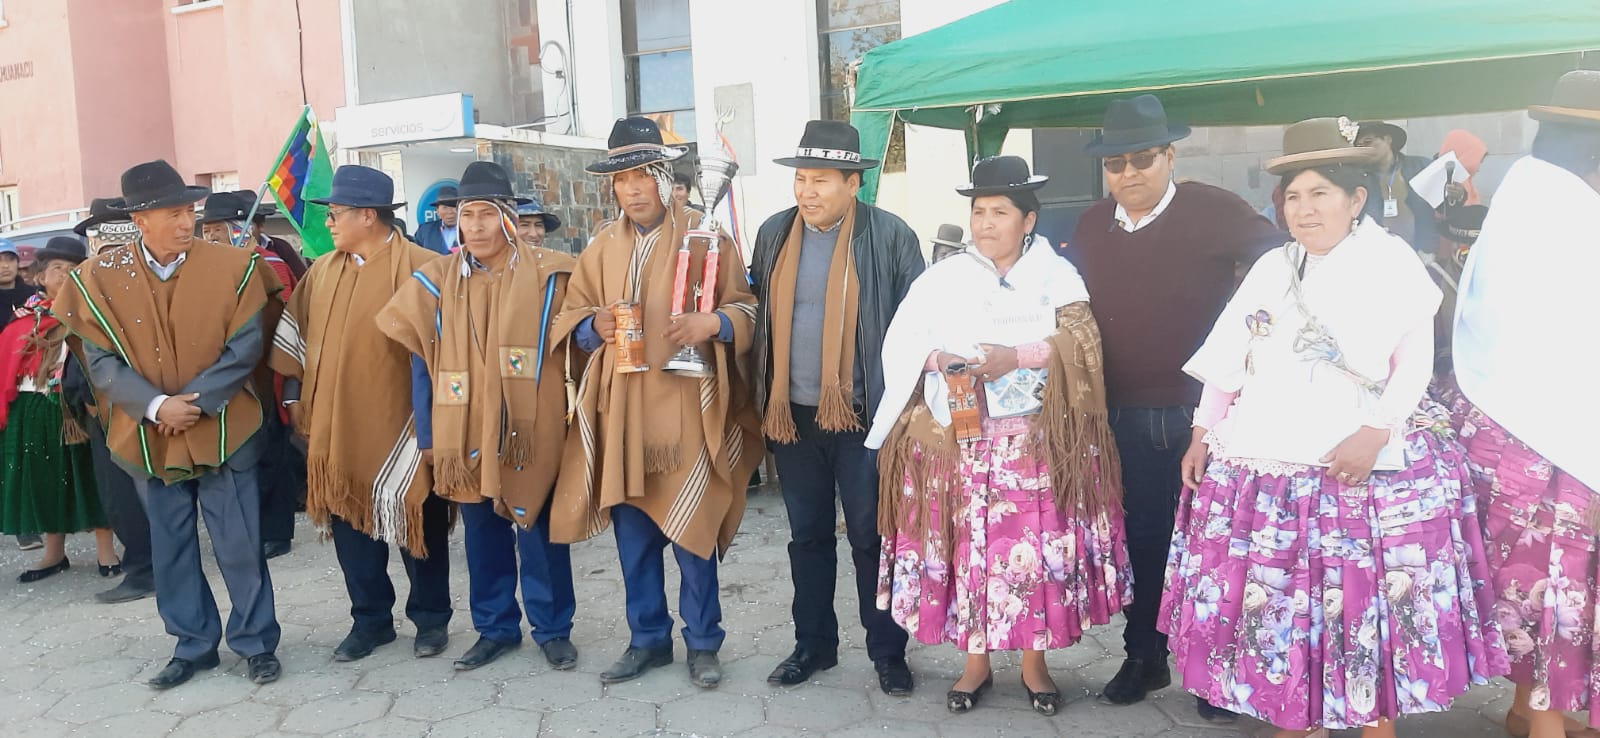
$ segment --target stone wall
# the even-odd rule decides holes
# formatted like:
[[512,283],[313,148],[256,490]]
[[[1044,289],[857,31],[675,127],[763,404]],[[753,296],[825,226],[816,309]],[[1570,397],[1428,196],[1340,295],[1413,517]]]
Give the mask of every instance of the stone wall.
[[555,250],[576,254],[586,245],[601,223],[613,217],[617,211],[615,200],[604,178],[584,172],[584,167],[603,156],[602,152],[523,143],[495,142],[490,145],[490,158],[510,172],[517,191],[537,194],[548,211],[557,215],[563,223],[559,232],[547,235],[545,245]]

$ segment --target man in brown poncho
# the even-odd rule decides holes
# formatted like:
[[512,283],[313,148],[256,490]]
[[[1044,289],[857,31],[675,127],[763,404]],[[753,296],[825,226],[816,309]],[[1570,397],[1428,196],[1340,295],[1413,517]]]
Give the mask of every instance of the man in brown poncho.
[[568,546],[550,541],[547,506],[560,465],[568,411],[569,351],[549,333],[575,261],[569,255],[529,245],[517,238],[516,204],[526,199],[514,195],[508,173],[496,163],[483,161],[469,164],[454,195],[442,202],[457,209],[461,251],[435,260],[413,273],[379,315],[379,326],[391,339],[422,359],[427,373],[414,388],[420,432],[432,456],[437,494],[457,503],[464,526],[471,609],[478,642],[454,663],[458,671],[484,667],[523,642],[516,594],[519,582],[533,637],[549,663],[559,671],[575,667],[578,654],[570,639],[575,602]]
[[257,683],[275,682],[282,670],[275,653],[280,637],[269,575],[261,544],[259,489],[256,477],[263,409],[250,380],[261,359],[267,334],[264,313],[275,312],[278,282],[252,252],[206,243],[194,237],[194,203],[208,194],[204,187],[189,187],[170,163],[156,161],[135,166],[122,175],[123,204],[117,209],[128,214],[140,233],[138,242],[103,251],[76,271],[52,309],[80,343],[96,395],[111,405],[101,410],[112,458],[133,477],[150,523],[158,610],[169,633],[178,638],[173,658],[148,684],[162,690],[188,681],[198,669],[216,668],[224,627],[200,561],[197,519],[202,514],[232,607],[226,630],[228,645],[248,661],[248,676]]
[[398,545],[410,585],[405,614],[418,628],[413,652],[419,657],[434,656],[446,649],[451,612],[447,542],[450,525],[449,503],[430,494],[432,475],[419,447],[410,396],[413,370],[421,371],[421,363],[379,331],[375,317],[416,269],[437,256],[406,239],[395,222],[392,179],[379,170],[351,165],[336,170],[329,196],[315,202],[328,206],[326,220],[337,250],[317,260],[295,290],[275,334],[269,363],[285,380],[283,401],[307,447],[307,513],[312,522],[331,535],[351,602],[352,629],[334,651],[335,661],[356,661],[396,638],[392,611],[397,597],[387,570],[390,544]]
[[[552,513],[552,533],[557,540],[576,542],[614,525],[624,579],[631,641],[623,657],[600,677],[607,683],[625,681],[673,660],[672,625],[664,590],[664,548],[671,542],[681,573],[680,604],[692,683],[713,688],[722,678],[717,653],[723,641],[716,561],[725,554],[744,512],[746,483],[761,455],[760,430],[743,359],[751,348],[755,305],[730,239],[722,235],[723,265],[712,285],[714,313],[688,312],[673,318],[674,274],[683,234],[703,217],[689,208],[670,209],[672,178],[667,164],[684,152],[664,145],[654,121],[629,117],[613,127],[608,157],[588,167],[589,172],[609,176],[623,215],[601,228],[580,257],[553,336],[573,341],[590,356],[580,386],[577,412],[567,443]],[[646,372],[618,373],[617,328],[612,305],[631,302],[639,308]],[[697,345],[715,372],[710,377],[692,378],[662,371],[668,359],[684,345]],[[693,296],[709,244],[697,240],[692,246],[686,293]]]

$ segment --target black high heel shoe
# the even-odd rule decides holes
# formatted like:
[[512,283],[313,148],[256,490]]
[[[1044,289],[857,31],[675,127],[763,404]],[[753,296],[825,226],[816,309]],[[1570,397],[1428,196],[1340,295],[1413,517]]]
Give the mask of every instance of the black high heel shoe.
[[1032,709],[1039,714],[1047,716],[1054,716],[1060,708],[1061,702],[1060,691],[1036,692],[1031,689],[1024,678],[1022,684],[1028,696]]
[[122,575],[124,571],[122,563],[119,561],[109,565],[98,564],[98,572],[100,577],[107,578]]
[[947,708],[951,713],[960,714],[971,711],[978,705],[982,695],[993,685],[993,675],[992,670],[977,688],[971,692],[961,691],[953,689],[947,692]]

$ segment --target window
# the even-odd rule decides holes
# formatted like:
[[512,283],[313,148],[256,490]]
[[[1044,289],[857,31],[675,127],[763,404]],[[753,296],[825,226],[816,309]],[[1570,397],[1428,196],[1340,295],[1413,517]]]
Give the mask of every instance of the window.
[[653,118],[663,129],[686,141],[694,141],[696,130],[690,26],[689,0],[621,0],[622,34],[629,113]]
[[[848,121],[851,109],[850,88],[852,68],[866,52],[880,45],[901,39],[900,0],[818,0],[819,61],[821,66],[821,114],[824,119]],[[884,158],[883,172],[903,172],[905,168],[905,145],[904,124],[897,118],[891,131],[889,148]],[[870,152],[862,152],[868,156],[876,156]]]
[[208,187],[214,192],[230,192],[238,190],[239,179],[237,171],[231,172],[220,172],[203,175],[201,179],[203,184]]
[[21,215],[17,187],[12,187],[0,188],[0,226],[10,224],[20,219]]

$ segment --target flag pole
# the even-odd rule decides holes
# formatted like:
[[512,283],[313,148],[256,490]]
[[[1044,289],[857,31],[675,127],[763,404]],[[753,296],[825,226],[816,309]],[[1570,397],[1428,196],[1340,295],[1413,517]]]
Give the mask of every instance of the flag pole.
[[244,224],[239,234],[233,240],[233,246],[236,248],[242,247],[245,236],[249,233],[255,216],[266,193],[269,183],[264,181],[258,189],[253,203],[249,211],[244,220]]
[[[240,236],[232,243],[236,247],[240,247],[244,232],[248,231],[250,224],[259,208],[268,189],[273,172],[270,168],[257,190],[255,201],[246,218],[246,227],[241,232]],[[275,168],[287,153],[293,141],[292,134],[280,149],[280,154],[272,161]],[[303,120],[311,109],[310,104],[304,104],[301,111],[301,120]]]

